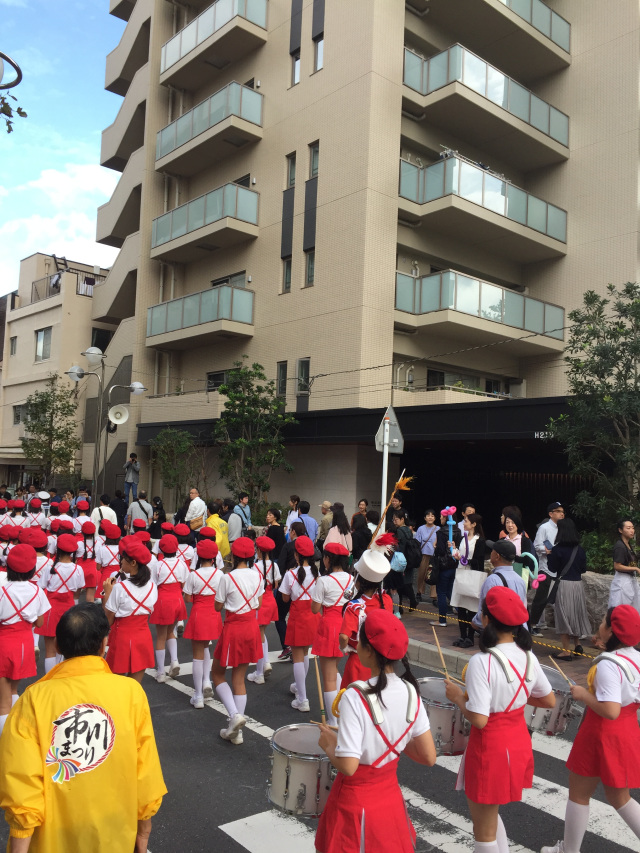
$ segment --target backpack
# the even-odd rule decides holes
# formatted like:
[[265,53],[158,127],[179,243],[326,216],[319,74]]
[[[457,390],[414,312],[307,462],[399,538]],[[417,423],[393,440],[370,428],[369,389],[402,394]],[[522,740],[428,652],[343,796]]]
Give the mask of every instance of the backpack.
[[418,540],[414,537],[407,541],[403,551],[407,564],[407,570],[412,570],[416,569],[420,566],[422,558],[422,553],[421,546]]

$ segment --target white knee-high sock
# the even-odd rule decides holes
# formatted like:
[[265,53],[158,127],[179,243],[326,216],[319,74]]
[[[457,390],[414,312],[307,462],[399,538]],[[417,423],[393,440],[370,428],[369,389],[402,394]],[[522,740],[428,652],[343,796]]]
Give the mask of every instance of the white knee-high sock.
[[64,656],[60,654],[56,654],[55,658],[56,662],[56,664],[60,663],[64,660]]
[[8,715],[0,715],[0,734],[2,733],[5,723],[7,719]]
[[294,680],[298,691],[297,698],[301,703],[307,700],[306,690],[306,683],[305,679],[306,675],[304,662],[293,663],[293,670]]
[[268,641],[266,637],[262,644],[263,654],[263,664],[264,668],[269,667],[269,660],[268,656],[269,652]]
[[166,642],[166,647],[169,652],[170,658],[171,663],[178,661],[177,644],[177,639],[168,639]]
[[244,715],[246,709],[247,701],[247,694],[233,694],[233,698],[239,713]]
[[156,669],[158,673],[164,673],[165,669],[165,649],[160,650],[156,650],[155,654],[156,660]]
[[18,700],[19,699],[19,695],[17,694],[12,694],[12,708]]
[[193,659],[192,666],[192,672],[195,694],[196,698],[202,698],[203,694],[203,683],[204,661],[202,660]]
[[638,838],[640,838],[640,804],[632,798],[626,804],[616,811]]
[[339,692],[341,688],[342,677],[340,673],[341,672],[337,672],[336,679],[336,690]]
[[215,687],[216,691],[220,699],[223,703],[229,716],[232,717],[239,713],[230,687],[228,683],[223,682]]
[[265,663],[264,661],[264,657],[263,657],[258,660],[258,661],[256,665],[256,674],[260,676],[262,676],[264,672]]
[[38,648],[39,646],[39,639],[40,639],[39,635],[35,633],[35,629],[33,633],[34,643],[34,648]]
[[485,842],[475,841],[474,853],[500,853],[497,841]]
[[589,816],[589,806],[576,803],[568,800],[566,808],[565,818],[564,841],[564,849],[565,853],[580,853],[581,846],[587,827]]
[[211,683],[211,658],[210,651],[207,645],[204,650],[203,669],[203,684],[207,685]]
[[326,720],[329,725],[336,725],[337,723],[332,711],[332,706],[335,699],[338,691],[323,692],[326,714]]
[[305,678],[308,673],[309,669],[309,655],[304,656],[304,666]]
[[509,853],[509,849],[508,838],[503,822],[500,816],[498,816],[497,837],[496,839],[498,846],[499,853]]
[[45,658],[44,664],[45,674],[47,673],[56,666],[56,656],[53,657]]

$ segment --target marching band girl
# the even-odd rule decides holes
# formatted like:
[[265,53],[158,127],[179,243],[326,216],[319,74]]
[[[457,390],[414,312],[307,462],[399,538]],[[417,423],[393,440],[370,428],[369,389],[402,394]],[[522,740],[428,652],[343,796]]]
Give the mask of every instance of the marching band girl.
[[97,569],[95,533],[95,526],[91,521],[85,520],[81,527],[80,534],[82,539],[78,544],[78,557],[77,562],[82,568],[85,578],[86,602],[93,602],[95,598],[96,589],[101,579]]
[[[414,853],[416,834],[409,818],[397,778],[398,759],[402,752],[417,763],[428,766],[435,764],[436,753],[428,718],[406,656],[409,641],[406,629],[392,613],[379,609],[368,614],[359,631],[358,655],[364,667],[373,673],[368,682],[356,682],[343,692],[340,703],[338,733],[322,723],[319,744],[339,772],[333,784],[316,833],[315,848],[322,853]],[[398,661],[404,664],[404,672],[399,676],[394,672]]]
[[331,709],[340,687],[340,677],[338,671],[338,659],[344,656],[340,648],[340,631],[343,619],[342,613],[344,605],[347,601],[352,578],[348,571],[348,549],[339,542],[327,542],[323,552],[323,564],[327,574],[320,577],[314,586],[311,593],[312,600],[311,609],[314,614],[322,612],[322,617],[311,650],[313,654],[319,656],[324,688],[324,701],[328,724],[336,724]]
[[83,588],[85,584],[84,575],[81,568],[71,560],[77,549],[77,541],[73,535],[65,533],[58,536],[55,563],[42,571],[39,583],[46,593],[52,608],[47,612],[42,626],[36,628],[36,633],[45,637],[45,673],[49,672],[58,661],[56,660],[55,635],[57,625],[62,615],[74,605],[74,592]]
[[[246,537],[240,537],[232,543],[232,570],[221,579],[214,608],[219,612],[225,607],[226,614],[221,636],[216,645],[211,674],[217,692],[229,715],[228,726],[220,731],[220,736],[237,746],[243,742],[242,728],[246,722],[244,714],[247,702],[245,676],[249,663],[256,663],[263,656],[256,612],[260,607],[262,596],[262,582],[252,568],[255,552],[254,542]],[[224,677],[227,666],[232,668],[232,684],[230,688]]]
[[256,538],[257,558],[254,563],[254,567],[260,575],[263,586],[262,602],[258,613],[258,617],[262,646],[262,657],[257,663],[255,672],[248,674],[246,679],[254,683],[263,684],[273,669],[269,663],[268,652],[268,642],[265,632],[266,626],[278,620],[278,609],[274,595],[274,591],[278,586],[281,576],[279,568],[273,559],[273,552],[275,548],[275,543],[268,535]]
[[182,593],[182,588],[188,576],[188,570],[181,559],[177,558],[178,539],[169,533],[159,540],[159,553],[156,567],[151,576],[158,588],[158,600],[150,620],[156,627],[156,680],[160,683],[166,682],[165,667],[165,649],[169,650],[170,660],[169,676],[176,678],[180,671],[177,650],[177,640],[175,636],[175,626],[178,621],[186,618],[187,613]]
[[633,832],[640,838],[640,804],[630,797],[630,788],[640,787],[640,731],[637,718],[640,682],[640,654],[634,647],[640,643],[640,613],[630,605],[619,605],[609,610],[598,630],[597,640],[607,650],[598,657],[588,676],[589,690],[575,684],[571,688],[572,697],[586,705],[586,713],[574,741],[567,763],[569,771],[569,798],[566,809],[564,839],[555,845],[542,847],[542,853],[579,853],[589,819],[589,802],[601,780],[606,798]]
[[1,528],[0,529],[0,539],[5,543],[2,552],[0,559],[1,566],[6,567],[8,554],[17,543],[19,536],[20,530],[11,524],[8,524]]
[[12,706],[18,698],[17,690],[19,680],[36,676],[36,665],[35,656],[32,652],[32,625],[41,626],[44,620],[44,614],[52,608],[46,595],[38,585],[31,582],[35,576],[36,562],[36,553],[32,545],[18,544],[8,557],[7,572],[7,582],[0,591],[0,735]]
[[121,540],[122,573],[104,580],[104,597],[103,604],[111,629],[109,636],[109,646],[106,660],[113,673],[128,675],[141,683],[146,669],[153,667],[154,659],[153,639],[149,627],[149,617],[158,598],[157,588],[152,580],[148,564],[152,558],[150,551],[136,537],[128,536]]
[[74,533],[79,534],[82,532],[83,525],[90,521],[90,516],[89,512],[90,508],[89,501],[81,500],[77,502],[76,507],[78,511],[78,515],[73,520],[73,529]]
[[[214,528],[204,526],[198,533],[200,541],[206,539],[213,542],[216,542],[216,532]],[[224,560],[218,546],[218,550],[214,562],[215,566],[222,572],[224,569]],[[198,557],[197,548],[195,548],[190,568],[192,572],[196,567],[199,558]]]
[[490,589],[483,604],[483,629],[480,639],[481,653],[473,656],[469,662],[465,680],[468,699],[457,685],[446,681],[446,697],[456,704],[471,724],[470,739],[459,770],[457,790],[465,790],[473,823],[476,853],[502,853],[508,850],[507,836],[498,811],[501,804],[522,801],[522,789],[532,787],[534,767],[531,740],[524,717],[524,704],[551,709],[555,704],[555,695],[537,660],[531,651],[532,641],[523,624],[527,622],[528,612],[516,592],[501,585]]
[[[53,564],[53,556],[49,554],[47,549],[48,543],[48,539],[47,535],[43,529],[38,527],[33,527],[28,530],[28,538],[25,543],[32,546],[36,552],[36,564],[33,582],[40,585],[40,578],[44,570],[51,564]],[[40,656],[39,640],[39,636],[35,631],[35,624],[32,631],[35,656],[37,662]]]
[[187,602],[193,602],[188,621],[183,636],[192,641],[194,694],[190,703],[197,709],[204,708],[205,690],[208,686],[208,698],[213,695],[210,682],[211,660],[208,646],[210,642],[218,639],[222,631],[222,619],[215,607],[216,596],[224,574],[214,565],[219,552],[216,542],[209,539],[202,539],[197,545],[197,562],[195,568],[187,577],[183,590]]
[[46,518],[44,514],[41,510],[42,502],[40,498],[33,498],[29,505],[29,510],[27,514],[29,521],[30,527],[36,527],[43,528],[45,523]]
[[70,507],[70,503],[65,500],[58,502],[58,519],[68,521],[73,525],[73,516],[69,515]]
[[118,547],[121,536],[120,528],[104,519],[100,524],[104,532],[105,538],[103,543],[98,543],[95,550],[96,568],[100,574],[100,578],[98,582],[97,595],[101,597],[103,594],[103,587],[104,581],[120,568],[119,551]]
[[31,523],[27,516],[25,509],[25,502],[22,500],[13,500],[13,508],[10,516],[11,522],[15,527],[22,528],[30,527]]
[[315,548],[310,538],[306,536],[297,536],[294,543],[295,552],[299,561],[298,567],[287,571],[279,588],[284,602],[292,601],[286,631],[285,644],[292,648],[294,683],[289,687],[295,698],[290,704],[293,708],[302,712],[309,712],[310,708],[306,692],[306,677],[309,666],[309,647],[313,644],[321,618],[319,614],[313,614],[311,607],[312,600],[311,594],[319,575],[318,569],[313,559]]
[[187,572],[191,570],[191,564],[195,554],[194,548],[189,543],[191,536],[191,532],[187,524],[179,524],[175,527],[174,532],[178,542],[178,547],[176,555],[184,564]]
[[6,500],[0,498],[0,527],[4,526],[8,522],[10,518],[10,514],[8,510],[8,504]]

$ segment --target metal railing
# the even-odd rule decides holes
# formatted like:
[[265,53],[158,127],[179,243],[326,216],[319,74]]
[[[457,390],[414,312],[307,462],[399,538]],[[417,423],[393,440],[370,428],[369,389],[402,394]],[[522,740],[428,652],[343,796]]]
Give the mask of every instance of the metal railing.
[[262,113],[263,95],[246,86],[233,81],[158,132],[156,146],[156,159],[163,157],[228,117],[234,115],[260,126],[262,125]]
[[413,392],[451,391],[473,395],[487,398],[500,399],[507,399],[511,398],[511,394],[504,392],[491,392],[483,391],[479,388],[470,387],[462,384],[454,385],[443,384],[439,385],[413,384],[408,388],[406,384],[400,383],[393,383],[394,390],[408,391]]
[[403,82],[409,87],[423,95],[427,95],[455,81],[459,82],[567,147],[569,140],[569,117],[461,45],[457,44],[427,60],[405,47]]
[[161,74],[201,44],[235,17],[240,16],[266,30],[267,6],[267,0],[217,0],[167,42],[163,45],[161,53]]
[[395,309],[404,312],[419,315],[448,309],[564,341],[565,312],[562,307],[541,301],[453,270],[447,270],[426,276],[416,277],[397,271],[396,280]]
[[569,22],[547,6],[540,0],[499,0],[506,6],[565,51],[570,53],[571,26]]
[[400,159],[400,180],[399,195],[421,205],[447,195],[456,195],[516,222],[565,243],[567,239],[567,215],[566,211],[536,197],[483,168],[460,157],[450,156],[427,167],[419,167],[405,160]]
[[76,275],[76,295],[92,297],[94,286],[101,284],[107,277],[74,269],[67,269],[54,273],[32,282],[31,296],[30,301],[21,303],[21,307],[58,296],[62,291],[65,275]]
[[210,192],[184,204],[153,220],[152,227],[152,248],[154,248],[226,217],[231,217],[257,225],[259,193],[233,183],[229,183]]
[[225,319],[247,324],[253,324],[254,292],[244,288],[227,285],[221,285],[207,290],[162,303],[148,309],[147,322],[147,338],[196,326],[201,324]]

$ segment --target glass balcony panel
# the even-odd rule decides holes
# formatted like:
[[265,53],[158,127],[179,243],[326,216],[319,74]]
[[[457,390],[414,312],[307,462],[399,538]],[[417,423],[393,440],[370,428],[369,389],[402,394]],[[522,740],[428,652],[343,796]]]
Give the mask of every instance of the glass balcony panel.
[[237,207],[238,187],[233,184],[226,184],[223,189],[224,193],[223,208],[223,216],[229,216],[233,217],[236,216]]
[[487,97],[493,102],[505,109],[508,109],[509,89],[509,78],[491,66],[488,66],[487,77]]
[[508,4],[512,9],[512,10],[526,21],[531,22],[532,11],[531,4],[532,0],[509,0]]
[[545,317],[544,334],[560,340],[564,340],[564,310],[557,306],[545,304]]
[[418,92],[423,93],[422,75],[423,65],[423,59],[409,50],[405,49],[404,54],[404,84]]
[[[418,167],[402,159],[400,161],[400,195],[404,198],[417,202],[419,201],[418,195],[420,171]],[[427,170],[427,184],[429,179],[429,170]]]
[[215,93],[210,99],[210,126],[213,126],[224,119],[228,115],[227,104],[227,97],[228,89],[226,87],[220,91]]
[[167,242],[171,239],[171,213],[167,213],[156,220],[155,223],[156,227],[155,232],[155,240],[154,245],[157,246]]
[[218,288],[211,288],[210,290],[201,292],[200,315],[200,322],[203,323],[215,321],[217,318]]
[[229,288],[232,292],[232,312],[231,319],[237,322],[252,324],[253,320],[253,292],[238,288]]
[[180,47],[181,33],[179,33],[169,41],[168,41],[164,47],[164,57],[165,61],[163,67],[164,70],[177,62],[181,57]]
[[566,146],[568,146],[569,138],[569,121],[568,116],[554,108],[550,106],[550,123],[549,132],[550,136]]
[[166,303],[154,307],[150,309],[151,319],[150,325],[151,327],[151,335],[163,334],[166,330],[166,320],[167,306]]
[[200,44],[214,33],[214,27],[215,5],[212,5],[200,14],[198,21],[198,31],[197,38],[198,44]]
[[448,73],[448,58],[449,54],[446,50],[445,52],[437,55],[433,57],[429,60],[428,67],[427,94],[444,86],[449,82]]
[[216,31],[222,27],[232,19],[236,13],[234,6],[234,0],[217,0],[216,5],[215,25]]
[[159,132],[158,137],[157,151],[156,153],[157,159],[166,155],[175,148],[175,144],[176,128],[174,123],[165,128]]
[[242,87],[236,83],[231,83],[227,88],[228,92],[227,101],[227,115],[241,115],[241,99]]
[[172,211],[171,238],[172,240],[187,233],[187,205],[183,205],[183,206],[176,208]]
[[543,201],[529,194],[528,198],[527,221],[527,225],[532,228],[541,232],[546,233],[547,227],[547,204]]
[[445,160],[444,181],[444,188],[445,194],[459,194],[460,178],[460,161],[454,158],[449,158]]
[[530,117],[530,92],[510,78],[509,111],[514,115],[529,123]]
[[544,329],[544,303],[538,300],[525,297],[525,314],[524,327],[527,331],[543,333]]
[[218,304],[218,319],[231,319],[231,302],[232,288],[228,286],[222,286],[217,288],[219,301]]
[[228,214],[250,223],[257,224],[258,204],[258,195],[251,191],[241,187],[237,187],[237,208],[235,213]]
[[549,133],[549,113],[550,109],[549,104],[531,93],[530,98],[530,121],[531,125],[548,135]]
[[440,310],[441,305],[440,301],[441,275],[440,273],[428,276],[425,276],[422,280],[420,304],[420,313],[426,313]]
[[[459,193],[461,197],[480,205],[483,205],[483,171],[463,161],[459,161],[460,176],[459,185]],[[450,159],[447,163],[451,163]]]
[[503,288],[484,282],[482,282],[480,296],[480,316],[486,319],[502,323],[503,305]]
[[181,31],[181,41],[180,54],[182,58],[184,56],[197,46],[197,37],[198,19],[196,18]]
[[479,281],[457,273],[456,292],[456,302],[455,307],[458,311],[476,316],[479,314],[479,310],[480,298],[479,300],[480,285]]
[[451,82],[455,80],[463,80],[463,58],[467,52],[459,45],[454,45],[449,50],[449,66],[447,82]]
[[553,205],[547,204],[547,233],[548,235],[564,242],[567,240],[567,212]]
[[176,147],[182,145],[192,138],[192,112],[190,111],[182,116],[175,122],[176,126]]
[[223,188],[219,188],[207,194],[205,198],[205,224],[209,224],[218,220],[222,217],[223,192]]
[[241,113],[241,117],[257,125],[262,125],[262,95],[246,87],[242,87]]
[[455,307],[455,296],[456,274],[451,271],[446,271],[441,274],[441,299],[440,304],[441,308],[454,309]]
[[506,185],[504,181],[485,172],[484,177],[484,206],[489,209],[504,216],[506,207]]
[[208,129],[210,125],[209,109],[210,103],[208,98],[206,101],[196,106],[193,110],[193,136],[196,136]]
[[464,51],[463,83],[467,86],[485,97],[486,94],[487,64],[473,54],[468,51]]
[[563,18],[555,13],[552,14],[551,29],[551,37],[554,42],[563,49],[568,52],[570,51],[570,40],[571,28],[569,23]]
[[188,231],[190,232],[195,230],[204,226],[205,198],[202,196],[189,203],[188,208]]
[[504,318],[503,322],[508,325],[519,328],[523,328],[524,318],[524,298],[522,295],[509,290],[504,290]]
[[410,313],[418,313],[417,308],[414,303],[414,295],[417,279],[407,274],[397,273],[396,278],[396,294],[395,307],[399,310]]
[[532,15],[531,22],[533,26],[546,36],[551,37],[551,10],[540,0],[532,0]]
[[167,312],[166,331],[171,332],[183,328],[182,321],[182,316],[183,300],[179,299],[167,303]]
[[185,328],[199,324],[200,320],[200,292],[186,297],[181,300],[183,304],[183,328]]
[[509,184],[507,187],[507,217],[522,224],[526,224],[527,208],[527,193],[519,188]]
[[266,28],[267,8],[267,4],[266,0],[246,0],[246,9],[245,14],[246,18],[259,26]]

